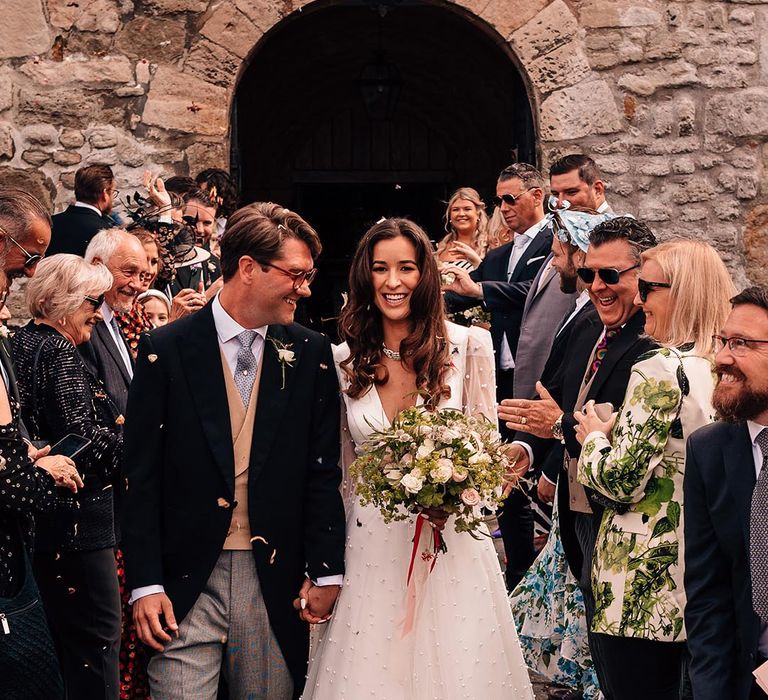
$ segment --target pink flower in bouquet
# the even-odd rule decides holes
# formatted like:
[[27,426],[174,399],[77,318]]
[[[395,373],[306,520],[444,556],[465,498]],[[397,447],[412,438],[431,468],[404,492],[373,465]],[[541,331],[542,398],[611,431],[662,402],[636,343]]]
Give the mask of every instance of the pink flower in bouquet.
[[463,490],[460,496],[462,502],[466,505],[471,507],[479,505],[481,499],[480,495],[476,489],[472,488],[468,488]]
[[468,472],[466,469],[458,468],[454,467],[452,471],[452,477],[453,481],[458,483],[462,482],[466,480],[468,476]]

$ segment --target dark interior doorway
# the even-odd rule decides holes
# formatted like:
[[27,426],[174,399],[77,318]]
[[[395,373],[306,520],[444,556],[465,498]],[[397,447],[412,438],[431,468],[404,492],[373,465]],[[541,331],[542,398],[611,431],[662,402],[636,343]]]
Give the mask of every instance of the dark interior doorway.
[[361,234],[381,216],[409,216],[423,226],[434,241],[444,236],[442,218],[446,199],[457,186],[474,186],[489,204],[499,170],[516,159],[535,163],[535,137],[526,88],[501,39],[454,9],[424,2],[389,0],[385,3],[359,1],[313,6],[282,21],[260,42],[239,82],[233,112],[232,169],[239,181],[244,201],[273,200],[301,213],[318,231],[325,248],[305,320],[333,333],[332,318],[339,309],[350,257]]

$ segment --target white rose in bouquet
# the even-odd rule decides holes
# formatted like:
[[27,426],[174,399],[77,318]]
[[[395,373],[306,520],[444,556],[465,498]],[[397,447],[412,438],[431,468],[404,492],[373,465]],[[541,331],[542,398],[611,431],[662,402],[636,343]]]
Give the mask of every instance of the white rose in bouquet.
[[403,476],[400,483],[408,493],[415,494],[419,492],[422,488],[424,479],[420,473],[415,470]]
[[443,458],[438,459],[435,467],[430,472],[430,476],[433,482],[441,484],[445,483],[452,477],[453,471],[453,465],[451,460]]

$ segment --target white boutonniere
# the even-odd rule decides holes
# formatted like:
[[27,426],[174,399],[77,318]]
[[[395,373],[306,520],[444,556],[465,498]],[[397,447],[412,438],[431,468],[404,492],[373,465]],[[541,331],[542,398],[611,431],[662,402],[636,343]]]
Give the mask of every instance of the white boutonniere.
[[10,330],[9,330],[7,326],[0,324],[0,338],[5,339],[11,338],[12,334]]
[[282,382],[281,389],[285,389],[286,375],[286,367],[292,367],[295,360],[295,352],[291,349],[294,345],[291,343],[285,343],[275,338],[271,337],[270,340],[277,351],[278,359],[280,363],[282,372]]
[[212,262],[208,262],[208,268],[211,273],[215,273],[216,271],[216,267]]

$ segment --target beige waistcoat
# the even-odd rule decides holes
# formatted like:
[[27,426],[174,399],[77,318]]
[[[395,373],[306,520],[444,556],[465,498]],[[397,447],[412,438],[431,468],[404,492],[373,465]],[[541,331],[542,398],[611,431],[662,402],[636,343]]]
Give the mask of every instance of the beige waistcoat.
[[248,513],[248,480],[253,431],[262,364],[261,361],[258,366],[247,411],[225,358],[222,353],[222,358],[232,434],[234,458],[235,492],[236,505],[232,513],[230,528],[224,544],[224,550],[251,550],[251,532]]

